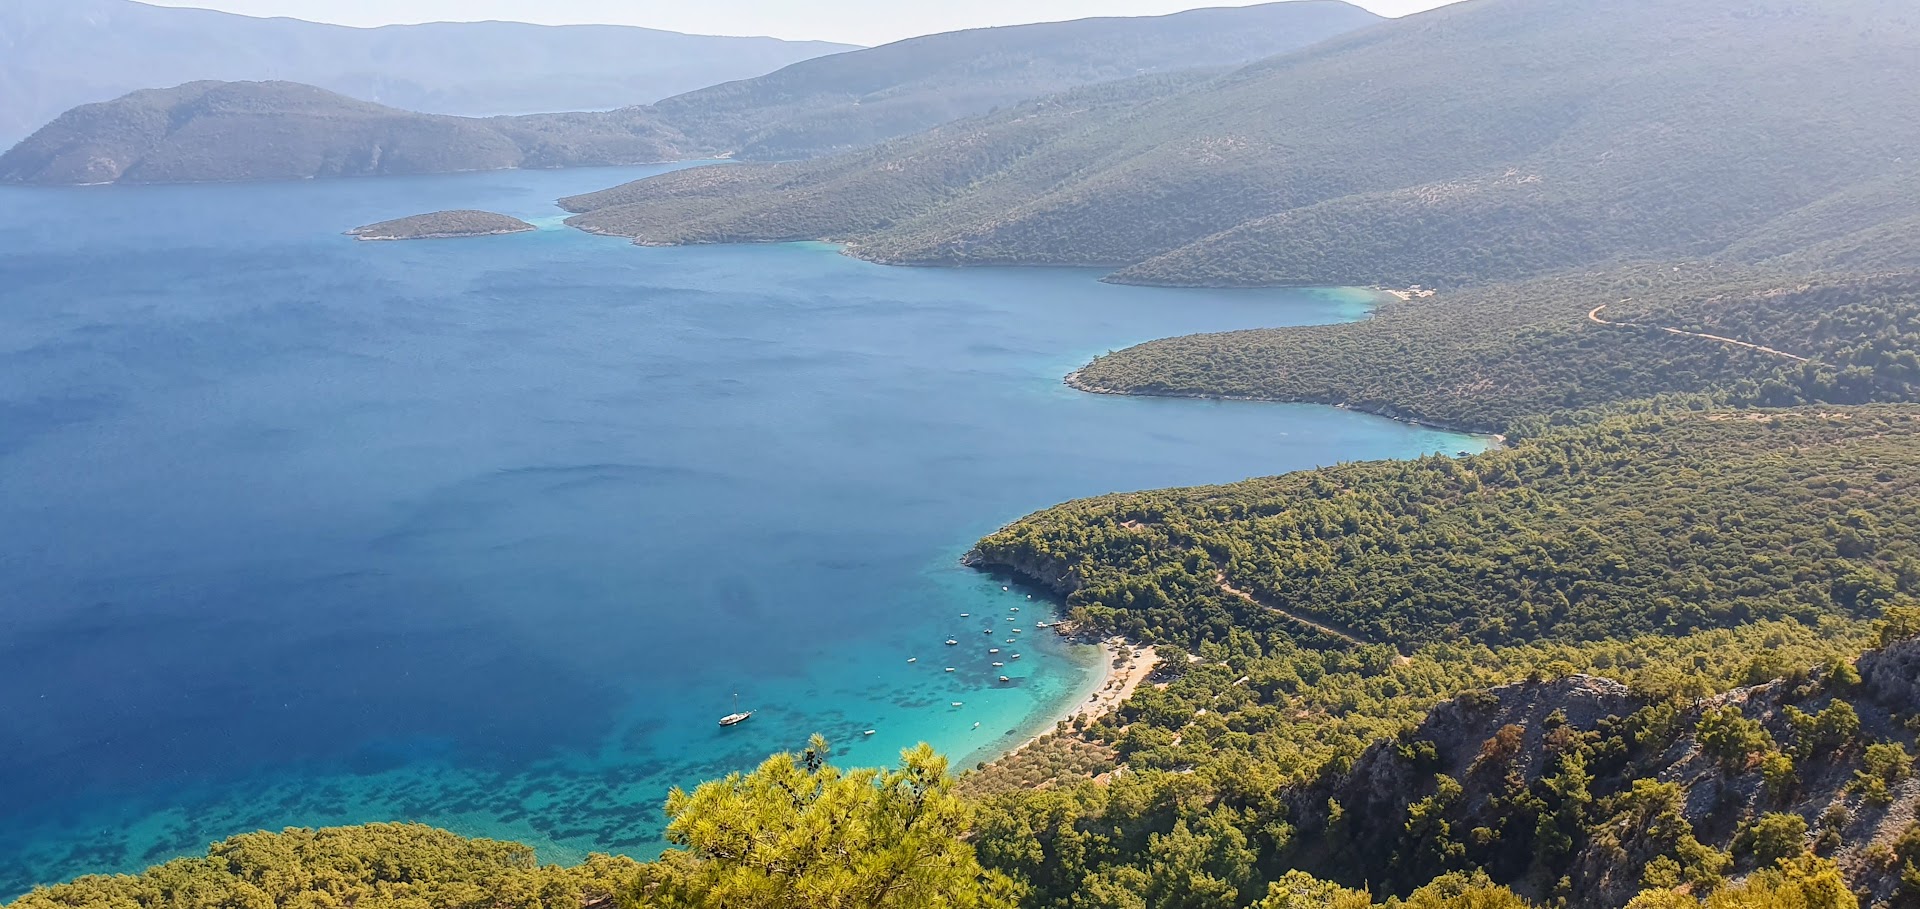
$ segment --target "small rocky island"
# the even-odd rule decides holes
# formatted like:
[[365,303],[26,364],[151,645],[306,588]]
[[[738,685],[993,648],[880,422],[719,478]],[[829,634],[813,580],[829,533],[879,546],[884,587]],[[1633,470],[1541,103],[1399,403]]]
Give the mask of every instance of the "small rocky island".
[[510,234],[537,230],[534,225],[513,217],[490,212],[471,210],[457,210],[418,215],[387,221],[350,230],[346,234],[364,241],[381,241],[472,237]]

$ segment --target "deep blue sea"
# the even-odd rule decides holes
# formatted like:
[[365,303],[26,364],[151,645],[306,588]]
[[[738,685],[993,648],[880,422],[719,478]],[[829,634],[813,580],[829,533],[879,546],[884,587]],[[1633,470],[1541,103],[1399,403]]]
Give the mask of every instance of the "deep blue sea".
[[[79,873],[134,870],[250,829],[408,819],[533,843],[549,861],[602,849],[647,856],[659,848],[664,794],[827,734],[846,763],[884,763],[923,739],[970,765],[1043,726],[1098,681],[1095,657],[1032,628],[1052,607],[957,564],[969,544],[1001,524],[1066,499],[1115,491],[1229,481],[1340,461],[1481,448],[1482,441],[1323,407],[1090,397],[1062,386],[1062,374],[1105,350],[1172,334],[1362,318],[1371,298],[1355,291],[1226,292],[1112,287],[1087,270],[901,269],[862,264],[819,244],[650,250],[563,229],[551,201],[661,168],[249,185],[0,191],[0,898]],[[339,232],[375,220],[459,206],[539,218],[542,232],[473,240],[359,244]],[[734,730],[715,726],[737,694],[756,717]],[[988,645],[1023,653],[1004,670],[991,669]]]

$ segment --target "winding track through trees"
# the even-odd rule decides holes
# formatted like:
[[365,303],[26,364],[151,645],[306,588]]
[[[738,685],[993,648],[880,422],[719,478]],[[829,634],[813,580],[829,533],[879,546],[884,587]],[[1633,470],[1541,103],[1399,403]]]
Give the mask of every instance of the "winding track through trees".
[[1234,587],[1224,572],[1216,572],[1216,580],[1219,588],[1222,592],[1260,608],[1274,612],[1292,621],[1315,630],[1329,637],[1344,641],[1354,646],[1362,646],[1367,643],[1353,634],[1305,617],[1262,601],[1253,593]]
[[1613,327],[1651,328],[1681,336],[1702,339],[1744,348],[1798,362],[1809,362],[1809,358],[1753,343],[1725,337],[1662,326],[1637,323],[1609,321],[1599,314],[1611,304],[1601,304],[1588,314],[1589,321],[1599,325]]
[[[1351,632],[1314,620],[1263,601],[1253,593],[1233,586],[1224,572],[1216,572],[1216,583],[1222,592],[1260,608],[1274,612],[1304,627],[1309,628],[1331,638],[1344,641],[1354,646],[1363,646],[1370,643]],[[1606,320],[1601,314],[1610,304],[1601,304],[1588,313],[1588,319],[1595,324],[1608,327],[1635,328],[1649,328],[1680,336],[1700,339],[1747,349],[1796,362],[1809,362],[1809,358],[1761,345],[1726,337],[1662,326]]]

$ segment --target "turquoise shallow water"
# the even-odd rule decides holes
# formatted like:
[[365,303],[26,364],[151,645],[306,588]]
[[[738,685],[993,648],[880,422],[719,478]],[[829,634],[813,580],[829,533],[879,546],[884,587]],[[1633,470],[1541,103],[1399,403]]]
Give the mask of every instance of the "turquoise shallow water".
[[[1228,292],[1106,287],[1087,270],[888,269],[812,245],[647,250],[562,229],[480,240],[361,245],[338,234],[358,224],[440,208],[475,207],[552,220],[552,199],[644,174],[630,169],[241,186],[0,191],[0,662],[0,896],[84,872],[132,870],[248,829],[408,818],[533,843],[552,861],[599,849],[645,854],[658,849],[663,795],[827,733],[848,763],[890,762],[901,748],[927,740],[962,762],[993,754],[1080,700],[1097,675],[1096,656],[1033,631],[1047,604],[956,563],[970,542],[1005,522],[1065,499],[1120,490],[1227,481],[1339,461],[1480,448],[1481,441],[1328,408],[1086,396],[1063,387],[1060,375],[1096,353],[1164,335],[1362,317],[1368,295],[1342,291]],[[736,694],[758,714],[735,730],[716,728]],[[997,671],[990,645],[1023,654]]]

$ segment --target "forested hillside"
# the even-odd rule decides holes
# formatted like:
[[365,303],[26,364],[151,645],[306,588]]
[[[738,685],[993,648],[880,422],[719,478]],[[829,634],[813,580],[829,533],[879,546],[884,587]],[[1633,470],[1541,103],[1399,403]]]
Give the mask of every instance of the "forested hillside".
[[1199,9],[1156,17],[1109,17],[942,33],[799,63],[761,77],[719,85],[664,100],[654,108],[659,116],[714,150],[752,160],[795,159],[863,147],[1027,100],[1091,84],[1196,68],[1223,68],[1302,48],[1339,34],[1382,21],[1380,17],[1340,0],[1296,0],[1247,6]]
[[1702,412],[1676,407],[1665,413],[1608,418],[1524,436],[1508,449],[1467,458],[1355,464],[1223,487],[1130,494],[1076,503],[1023,520],[980,544],[976,559],[1054,582],[1082,620],[1142,638],[1196,645],[1242,630],[1306,618],[1362,641],[1400,646],[1463,640],[1499,645],[1533,640],[1598,641],[1652,633],[1676,634],[1789,616],[1808,623],[1826,615],[1871,617],[1900,596],[1920,596],[1920,413],[1909,410]]
[[[1331,773],[1296,794],[1294,817],[1303,830],[1296,861],[1317,873],[1402,891],[1450,871],[1481,869],[1529,894],[1592,904],[1624,904],[1647,888],[1684,887],[1699,891],[1722,887],[1727,878],[1775,867],[1807,866],[1809,852],[1834,860],[1856,891],[1838,894],[1844,903],[1906,901],[1920,893],[1902,877],[1914,846],[1913,728],[1920,641],[1896,641],[1858,661],[1797,668],[1784,677],[1687,705],[1653,699],[1622,685],[1589,676],[1523,684],[1454,698],[1397,741],[1375,745],[1346,773]],[[1343,823],[1334,813],[1387,821],[1364,824]]]
[[[1524,417],[1680,392],[1710,394],[1722,402],[1781,406],[1804,402],[1856,403],[1913,399],[1920,373],[1920,278],[1907,273],[1868,278],[1753,272],[1692,264],[1556,276],[1534,281],[1488,286],[1389,303],[1368,320],[1349,324],[1193,336],[1155,341],[1102,357],[1075,374],[1074,383],[1090,390],[1180,396],[1232,396],[1332,404],[1478,431],[1500,432]],[[1755,344],[1778,352],[1703,338],[1700,334]]]
[[[1378,893],[1405,893],[1449,873],[1484,873],[1540,902],[1599,907],[1713,891],[1724,904],[1743,891],[1727,883],[1812,851],[1837,861],[1830,907],[1855,906],[1853,889],[1879,903],[1920,897],[1920,876],[1902,864],[1919,787],[1912,783],[1915,649],[1849,666],[1875,621],[1886,644],[1920,631],[1920,501],[1914,498],[1920,412],[1907,405],[1725,410],[1697,396],[1521,421],[1509,448],[1477,456],[1347,465],[1222,487],[1119,495],[1065,505],[1020,521],[978,545],[973,561],[1051,585],[1065,596],[1079,627],[1160,642],[1168,685],[1138,693],[1117,717],[1050,743],[1055,779],[1107,775],[1054,794],[1002,790],[982,857],[1053,894],[1036,905],[1076,906],[1067,893],[1165,886],[1169,847],[1242,860],[1187,870],[1186,884],[1241,895],[1197,905],[1244,905],[1262,877],[1297,868]],[[1464,698],[1413,732],[1416,713],[1459,693],[1526,677],[1536,685]],[[1783,677],[1786,683],[1701,704],[1698,698]],[[1089,760],[1059,743],[1106,742],[1112,752]],[[1879,681],[1873,699],[1853,698],[1860,672]],[[1562,681],[1582,672],[1625,684]],[[985,775],[1025,773],[1032,758]],[[1808,684],[1815,665],[1833,682]]]
[[[1898,0],[1839,0],[1815,5],[1774,0],[1624,1],[1474,0],[1365,30],[1267,60],[1154,102],[1084,112],[1075,130],[1022,132],[1018,114],[902,140],[869,155],[753,168],[720,178],[698,171],[655,177],[653,189],[577,201],[579,208],[625,203],[594,214],[594,227],[655,243],[787,239],[803,228],[880,262],[1128,265],[1117,281],[1207,285],[1480,283],[1629,258],[1731,255],[1744,261],[1804,253],[1813,265],[1884,261],[1881,245],[1912,213],[1877,189],[1914,173],[1909,149],[1920,136],[1920,112],[1904,100],[1920,92],[1920,72],[1905,63],[1920,46],[1920,11]],[[890,198],[902,172],[918,173],[929,189],[881,215],[867,197]],[[993,159],[990,167],[942,172],[924,164],[964,154]],[[1796,240],[1806,223],[1848,226]],[[992,153],[955,147],[995,141]]]

